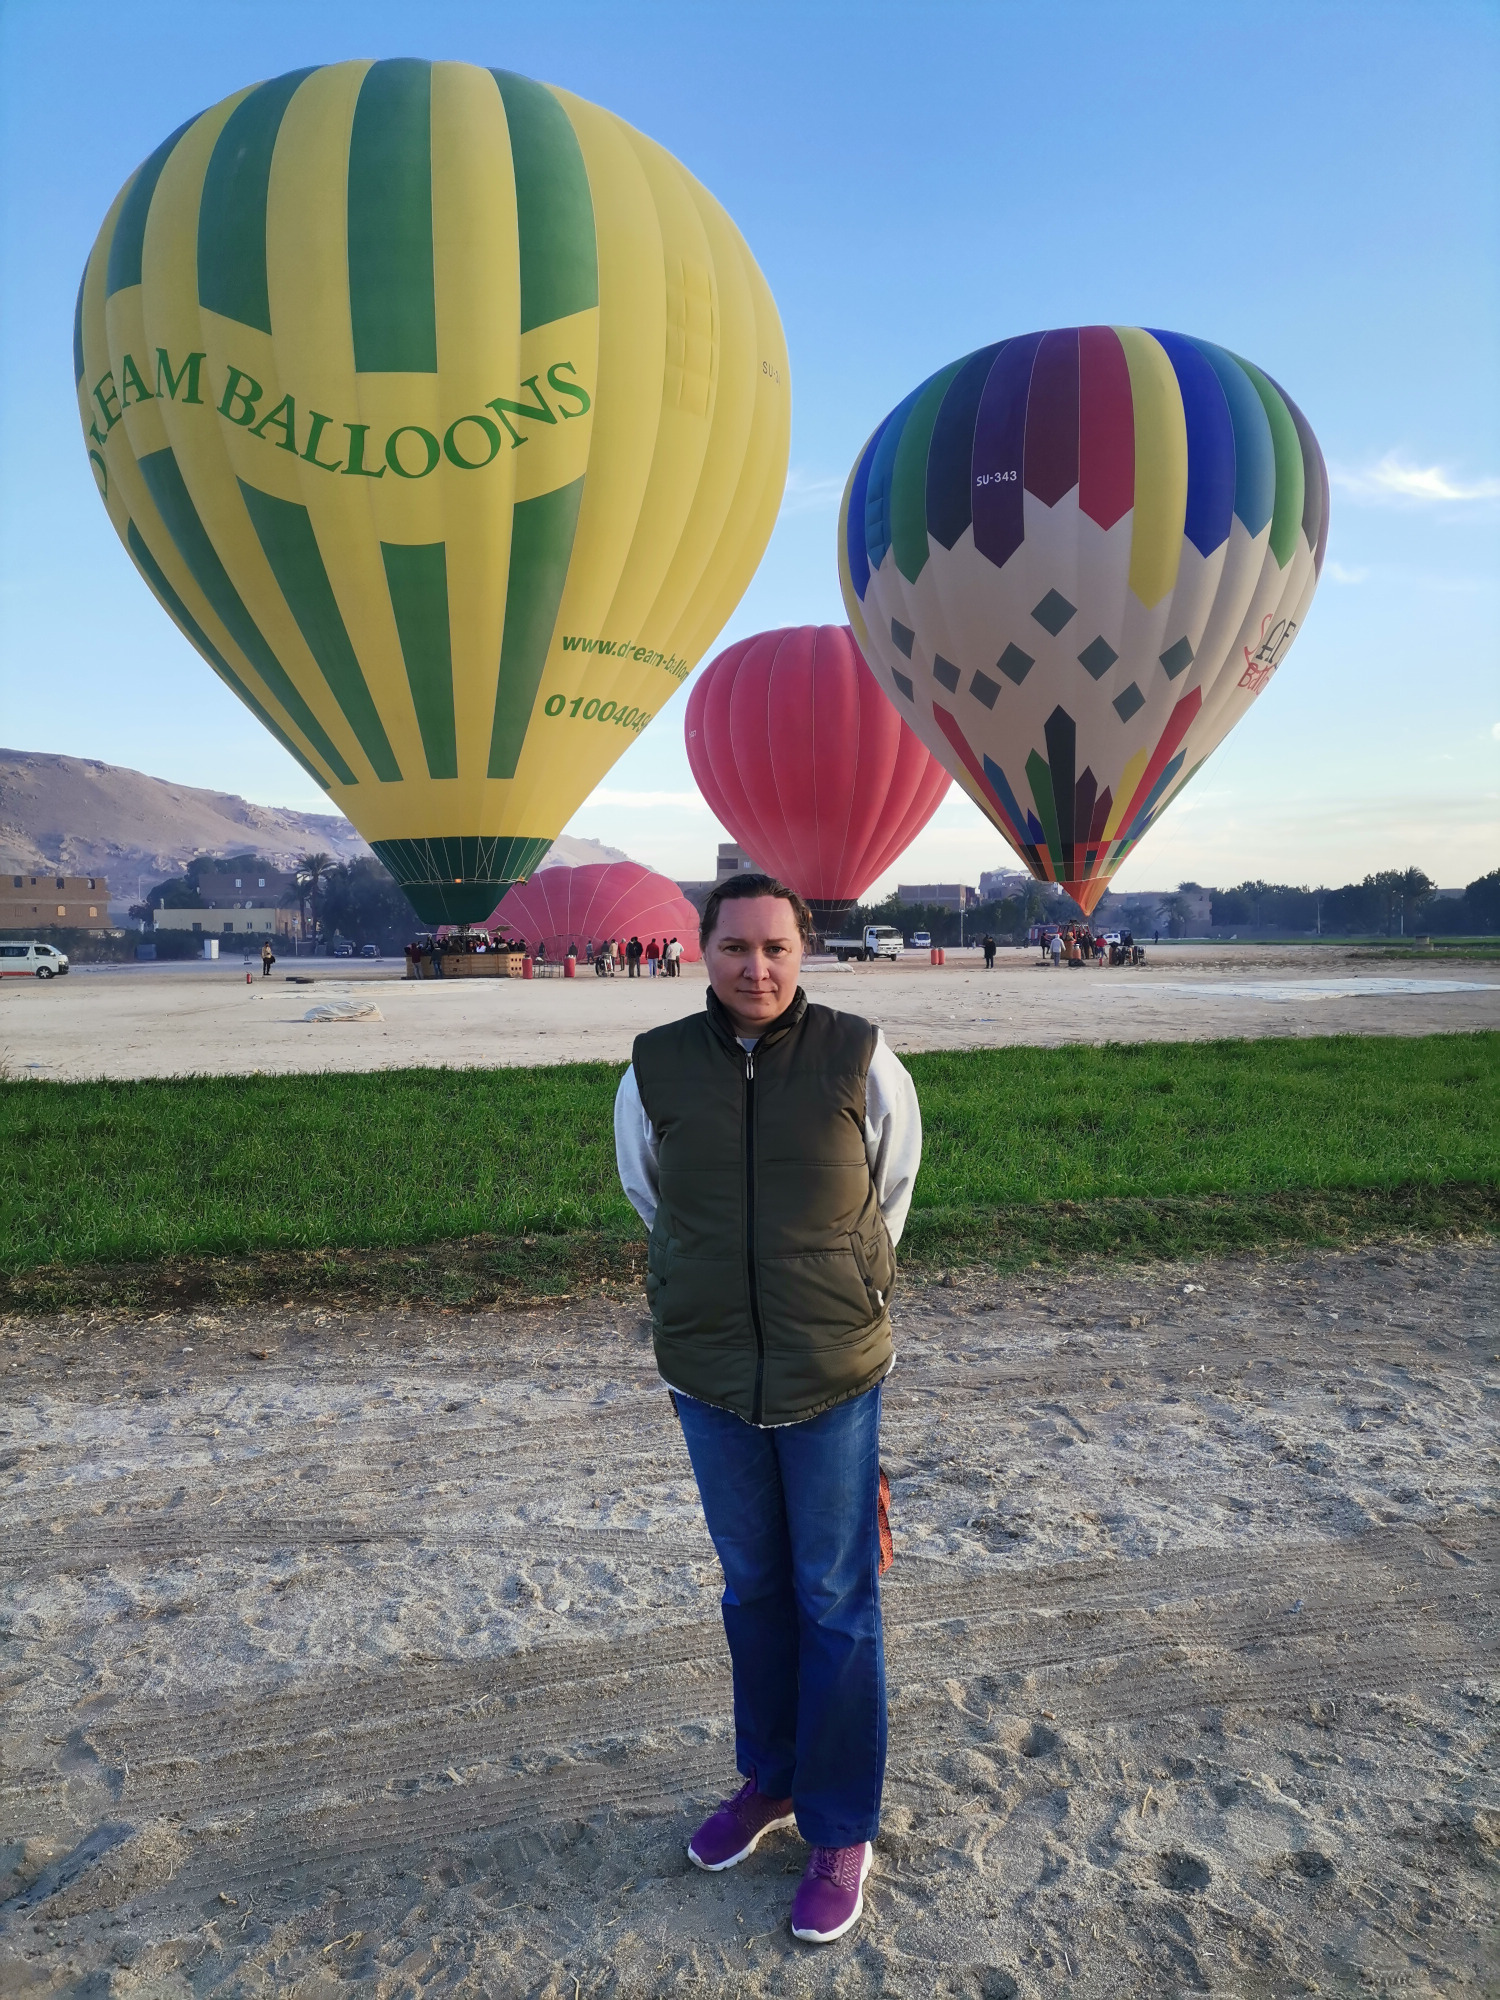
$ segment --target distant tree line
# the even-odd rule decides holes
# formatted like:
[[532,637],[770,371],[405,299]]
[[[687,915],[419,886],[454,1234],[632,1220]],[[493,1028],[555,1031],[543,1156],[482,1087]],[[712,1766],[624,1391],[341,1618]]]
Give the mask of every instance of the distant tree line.
[[[1138,938],[1158,932],[1180,939],[1198,924],[1206,897],[1208,925],[1216,933],[1272,931],[1335,936],[1491,935],[1500,932],[1500,868],[1469,883],[1462,896],[1436,896],[1433,881],[1419,868],[1380,871],[1336,888],[1248,881],[1224,890],[1186,881],[1168,895],[1105,894],[1092,916],[1100,929],[1132,929]],[[891,924],[908,938],[924,930],[941,946],[976,941],[988,932],[1004,942],[1022,940],[1032,924],[1076,922],[1083,914],[1073,899],[1053,885],[1037,884],[1025,898],[1011,897],[971,906],[960,915],[941,906],[898,902],[894,894],[883,901],[860,906],[850,919],[850,930],[869,924]]]
[[1231,889],[1210,891],[1210,918],[1213,929],[1276,929],[1326,935],[1458,935],[1491,934],[1500,929],[1500,868],[1469,883],[1461,897],[1436,897],[1434,884],[1420,868],[1380,871],[1338,888],[1298,886],[1249,880]]

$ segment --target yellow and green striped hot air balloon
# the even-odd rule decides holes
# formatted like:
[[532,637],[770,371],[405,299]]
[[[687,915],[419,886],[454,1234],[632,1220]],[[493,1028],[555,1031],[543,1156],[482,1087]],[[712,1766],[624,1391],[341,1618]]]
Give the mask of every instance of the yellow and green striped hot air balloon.
[[457,62],[393,60],[304,69],[237,93],[180,127],[142,165],[114,201],[84,271],[75,322],[74,363],[88,454],[112,521],[144,579],[191,642],[367,837],[427,922],[478,920],[534,866],[568,818],[696,663],[742,594],[767,543],[785,483],[790,387],[783,332],[767,283],[725,211],[667,152],[613,115],[558,88]]

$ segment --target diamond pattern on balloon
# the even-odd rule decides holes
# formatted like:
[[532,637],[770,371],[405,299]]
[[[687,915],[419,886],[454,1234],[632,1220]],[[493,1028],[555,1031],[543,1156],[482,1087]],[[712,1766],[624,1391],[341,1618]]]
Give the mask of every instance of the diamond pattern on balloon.
[[987,708],[992,709],[1000,690],[999,684],[980,671],[976,671],[971,681],[969,692]]
[[1194,650],[1185,635],[1159,656],[1161,665],[1170,679],[1175,679],[1191,664],[1194,657]]
[[1080,662],[1093,679],[1098,680],[1114,665],[1119,655],[1101,636],[1095,638],[1078,656]]
[[893,640],[898,649],[909,659],[912,654],[915,636],[913,631],[893,618],[891,622],[891,631]]
[[1008,645],[997,662],[997,669],[1018,686],[1023,682],[1035,659],[1013,643]]
[[957,692],[960,676],[960,670],[956,665],[939,654],[934,657],[933,671],[934,677],[949,693]]
[[1114,698],[1113,705],[1122,722],[1128,722],[1145,704],[1145,699],[1135,682],[1131,682],[1119,695]]
[[1052,636],[1056,637],[1076,613],[1076,607],[1055,589],[1050,589],[1030,615]]
[[898,690],[908,702],[914,702],[914,688],[912,680],[907,676],[893,669],[892,674],[892,679]]

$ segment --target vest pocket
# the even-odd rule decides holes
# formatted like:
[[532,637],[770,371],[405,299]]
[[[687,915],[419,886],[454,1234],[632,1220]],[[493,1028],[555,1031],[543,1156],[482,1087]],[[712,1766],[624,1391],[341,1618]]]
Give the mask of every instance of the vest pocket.
[[884,1310],[887,1300],[887,1288],[878,1284],[872,1261],[857,1233],[851,1233],[849,1240],[856,1265],[865,1286],[872,1317]]
[[883,1219],[877,1212],[873,1222],[874,1243],[868,1242],[857,1231],[852,1233],[850,1239],[855,1261],[869,1293],[873,1310],[882,1311],[888,1308],[896,1276],[895,1254]]
[[761,1313],[768,1350],[804,1349],[812,1353],[840,1347],[863,1338],[882,1312],[863,1273],[848,1234],[840,1232],[825,1250],[763,1260],[759,1267]]
[[657,1221],[648,1240],[648,1257],[646,1277],[646,1288],[648,1303],[655,1319],[660,1319],[661,1297],[669,1278],[675,1242],[661,1226],[662,1212],[659,1207]]

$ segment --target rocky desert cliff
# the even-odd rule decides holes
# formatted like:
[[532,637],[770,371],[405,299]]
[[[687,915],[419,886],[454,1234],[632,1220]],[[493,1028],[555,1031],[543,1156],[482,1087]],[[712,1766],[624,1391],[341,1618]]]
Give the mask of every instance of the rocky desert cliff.
[[[96,760],[45,753],[0,749],[0,872],[51,871],[67,874],[106,874],[114,902],[134,900],[139,882],[148,886],[180,870],[195,854],[253,852],[282,868],[303,852],[320,849],[343,861],[370,852],[365,841],[342,815],[309,813],[258,805],[234,794],[178,784]],[[555,844],[543,866],[626,859],[622,851],[591,841],[564,837]]]

